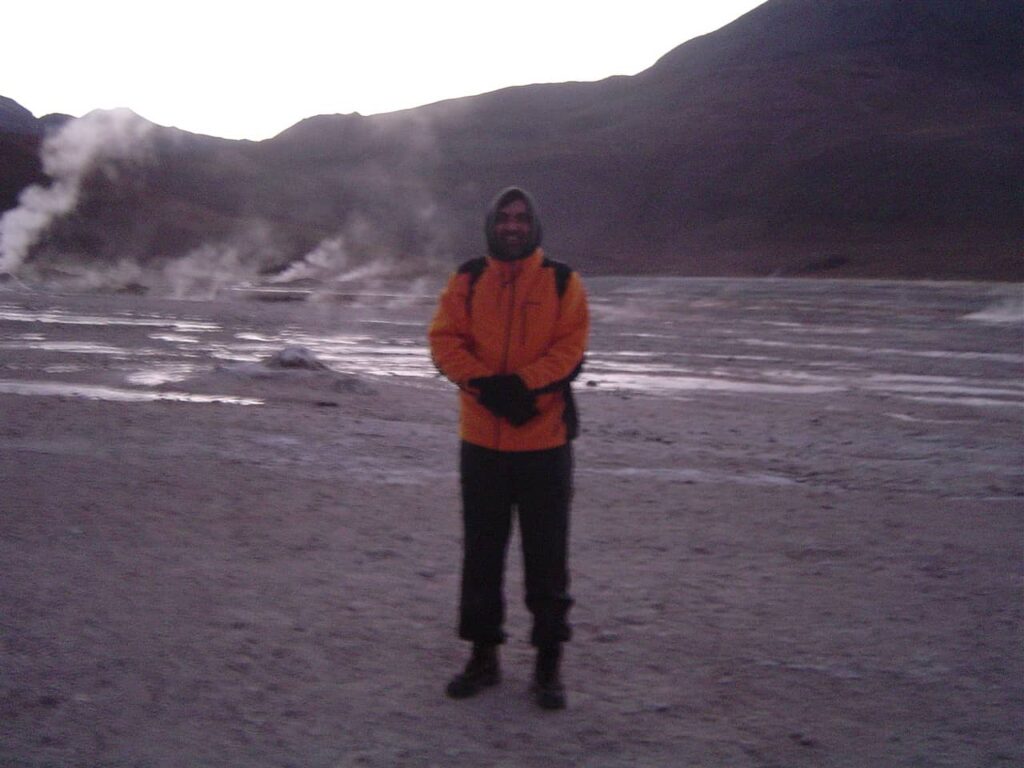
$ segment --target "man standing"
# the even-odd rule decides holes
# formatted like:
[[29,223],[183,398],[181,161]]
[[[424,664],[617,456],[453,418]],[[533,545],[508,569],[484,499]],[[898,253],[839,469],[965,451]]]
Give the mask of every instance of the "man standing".
[[518,516],[523,551],[526,603],[533,619],[531,642],[538,650],[532,688],[537,704],[546,709],[562,709],[567,705],[560,675],[561,645],[570,639],[567,549],[572,481],[571,441],[577,433],[577,416],[570,385],[582,366],[589,326],[586,296],[579,275],[563,264],[546,258],[540,246],[542,231],[536,207],[526,191],[513,187],[500,192],[484,220],[489,255],[468,261],[453,274],[441,296],[428,334],[433,360],[440,371],[460,388],[460,466],[464,530],[464,544],[459,615],[459,637],[474,644],[468,664],[448,685],[447,694],[455,699],[472,696],[500,681],[497,647],[504,641],[504,568],[514,509]]

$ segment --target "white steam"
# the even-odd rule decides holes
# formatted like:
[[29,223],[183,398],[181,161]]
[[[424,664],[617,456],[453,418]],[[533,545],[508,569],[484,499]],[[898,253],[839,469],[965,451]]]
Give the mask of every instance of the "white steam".
[[[32,250],[42,244],[50,227],[79,206],[87,180],[103,173],[116,188],[119,173],[130,173],[132,165],[154,157],[158,136],[154,125],[128,110],[97,111],[67,123],[44,140],[41,150],[42,166],[51,183],[31,186],[22,191],[17,207],[0,216],[0,275],[11,281],[32,276],[76,290],[155,291],[178,298],[213,299],[227,288],[298,288],[314,297],[369,295],[376,299],[389,294],[415,300],[424,283],[447,273],[450,267],[449,239],[427,183],[403,182],[400,192],[417,235],[379,220],[380,212],[370,215],[358,209],[348,211],[333,234],[275,276],[267,276],[263,270],[282,264],[282,239],[269,224],[254,216],[239,221],[233,231],[182,256],[124,253],[133,241],[121,249],[121,260],[88,259],[87,254],[61,254],[67,258],[37,264],[29,260]],[[374,194],[383,199],[394,195],[392,173],[382,168]],[[421,157],[430,151],[434,140],[427,125],[417,135],[416,149]],[[155,216],[167,214],[158,209]]]
[[964,319],[978,322],[994,324],[1018,324],[1024,322],[1024,293],[1019,293],[1015,295],[1006,297],[981,310],[966,315]]
[[[83,180],[94,169],[112,161],[142,157],[149,146],[147,139],[154,125],[128,110],[94,111],[79,119],[68,121],[61,129],[44,140],[41,152],[43,171],[54,181],[47,187],[33,185],[23,190],[17,207],[5,213],[0,220],[0,273],[14,274],[26,259],[32,247],[55,219],[74,210],[78,202]],[[111,164],[106,169],[109,174],[114,171]]]
[[314,281],[320,283],[348,283],[387,276],[394,266],[390,259],[380,258],[369,261],[353,258],[344,235],[339,235],[323,241],[301,259],[295,262],[282,272],[266,281],[271,284],[291,283],[302,280]]
[[224,244],[208,244],[195,249],[185,256],[169,262],[163,270],[163,276],[172,297],[179,299],[214,299],[222,289],[234,286],[241,282],[254,276],[255,270],[253,266],[245,264],[237,247]]

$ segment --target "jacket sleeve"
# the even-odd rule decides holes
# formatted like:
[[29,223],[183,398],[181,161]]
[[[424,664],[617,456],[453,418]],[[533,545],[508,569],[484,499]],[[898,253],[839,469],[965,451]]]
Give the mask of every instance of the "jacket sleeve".
[[470,379],[489,376],[495,373],[474,355],[467,304],[469,283],[467,275],[455,273],[450,279],[439,300],[438,306],[428,331],[428,340],[433,362],[441,373],[463,389]]
[[561,300],[559,314],[552,345],[543,356],[516,372],[531,391],[550,391],[573,379],[578,374],[583,362],[589,331],[589,314],[586,294],[578,273],[572,272]]

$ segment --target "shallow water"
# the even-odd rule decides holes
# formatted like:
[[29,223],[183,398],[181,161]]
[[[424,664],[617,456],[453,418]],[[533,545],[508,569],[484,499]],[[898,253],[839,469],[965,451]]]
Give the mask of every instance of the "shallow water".
[[[587,281],[593,320],[591,348],[579,389],[679,398],[746,396],[819,397],[851,392],[908,401],[954,403],[975,408],[1018,408],[1024,405],[1024,296],[1021,286],[1004,284],[654,278],[594,278]],[[438,381],[424,338],[434,299],[428,294],[336,300],[261,301],[259,293],[227,293],[217,301],[181,301],[125,295],[75,295],[7,290],[0,293],[0,392],[133,401],[251,402],[247,399],[189,392],[190,379],[230,365],[261,362],[288,345],[305,347],[334,371],[372,379],[400,377],[425,383]]]

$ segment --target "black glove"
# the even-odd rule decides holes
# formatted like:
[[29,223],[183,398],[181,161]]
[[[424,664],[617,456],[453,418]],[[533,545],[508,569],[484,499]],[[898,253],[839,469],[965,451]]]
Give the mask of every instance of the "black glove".
[[535,403],[535,396],[529,392],[521,378],[513,374],[475,378],[468,382],[470,386],[481,390],[477,400],[496,416],[506,418],[513,426],[521,426],[538,414]]

